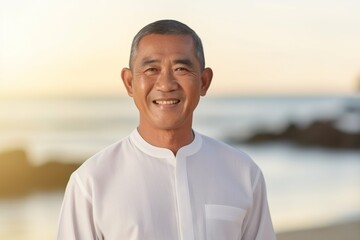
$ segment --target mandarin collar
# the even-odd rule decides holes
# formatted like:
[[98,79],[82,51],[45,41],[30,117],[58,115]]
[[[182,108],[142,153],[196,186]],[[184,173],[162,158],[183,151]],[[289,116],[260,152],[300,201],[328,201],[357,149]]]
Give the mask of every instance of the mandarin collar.
[[191,143],[180,148],[175,156],[172,151],[166,148],[163,148],[152,145],[143,139],[139,133],[137,129],[136,129],[130,134],[130,138],[133,143],[144,153],[153,157],[160,158],[167,158],[178,159],[185,158],[189,156],[194,154],[200,150],[202,143],[202,139],[201,134],[200,134],[193,130],[194,134],[194,138],[192,142]]

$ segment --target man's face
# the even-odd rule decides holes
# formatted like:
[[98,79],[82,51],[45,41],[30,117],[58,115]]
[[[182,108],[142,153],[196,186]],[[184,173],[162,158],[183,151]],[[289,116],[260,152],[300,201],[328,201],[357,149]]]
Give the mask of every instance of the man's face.
[[204,96],[210,84],[212,77],[212,72],[209,68],[202,70],[195,53],[194,44],[192,38],[186,35],[166,35],[152,34],[143,37],[139,43],[132,65],[132,69],[123,69],[122,76],[124,83],[129,95],[133,97],[135,103],[140,113],[140,127],[144,130],[186,130],[191,129],[193,112],[199,101],[200,96]]

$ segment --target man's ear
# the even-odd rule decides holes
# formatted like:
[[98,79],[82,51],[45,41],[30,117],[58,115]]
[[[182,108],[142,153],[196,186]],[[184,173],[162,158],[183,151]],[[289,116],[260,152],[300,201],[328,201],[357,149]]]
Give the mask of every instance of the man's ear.
[[201,78],[201,89],[200,94],[201,96],[205,96],[210,86],[213,76],[213,72],[211,68],[206,68],[202,71]]
[[133,95],[133,88],[132,77],[132,73],[130,69],[128,68],[123,68],[121,72],[121,77],[123,81],[125,87],[129,96],[132,97]]

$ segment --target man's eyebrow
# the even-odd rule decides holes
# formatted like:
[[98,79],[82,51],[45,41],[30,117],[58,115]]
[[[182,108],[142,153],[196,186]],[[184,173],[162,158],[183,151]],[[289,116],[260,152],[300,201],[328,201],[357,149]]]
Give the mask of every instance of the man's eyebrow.
[[[185,59],[175,59],[173,62],[173,64],[179,64],[184,65],[189,67],[193,67],[194,66],[193,62],[189,59],[187,58],[183,58]],[[141,61],[141,65],[144,66],[151,64],[158,63],[160,62],[160,60],[152,58],[148,57],[150,58],[145,58]]]
[[186,59],[177,59],[172,62],[175,64],[180,64],[185,65],[189,67],[193,67],[194,64],[193,63],[190,59],[184,58]]
[[156,59],[150,58],[145,58],[141,61],[141,65],[143,66],[155,63],[159,63],[160,61]]

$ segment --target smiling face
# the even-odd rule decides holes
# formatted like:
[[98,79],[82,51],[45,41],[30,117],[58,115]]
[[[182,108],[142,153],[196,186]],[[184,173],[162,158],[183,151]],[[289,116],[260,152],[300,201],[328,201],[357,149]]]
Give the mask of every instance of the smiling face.
[[155,133],[160,130],[171,131],[191,131],[193,113],[199,101],[200,96],[205,95],[212,79],[212,70],[209,68],[201,69],[200,65],[195,53],[193,41],[191,37],[187,35],[170,35],[150,34],[142,38],[139,43],[132,65],[132,69],[124,68],[122,72],[122,78],[128,93],[134,100],[140,114],[140,120],[139,131]]

